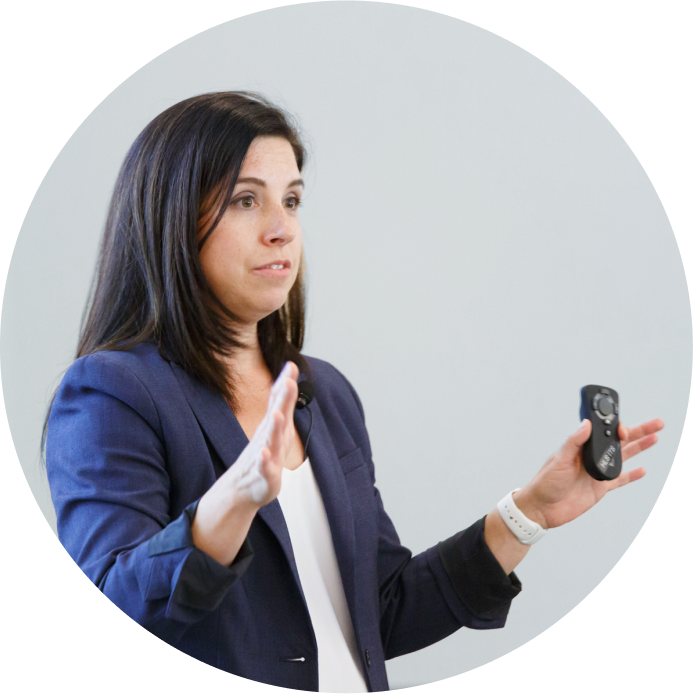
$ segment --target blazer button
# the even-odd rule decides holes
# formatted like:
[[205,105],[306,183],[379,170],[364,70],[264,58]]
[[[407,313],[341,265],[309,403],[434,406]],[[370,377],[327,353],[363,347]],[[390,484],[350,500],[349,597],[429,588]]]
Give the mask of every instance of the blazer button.
[[366,649],[365,652],[365,657],[367,665],[370,669],[371,665],[371,660],[370,653],[368,649]]

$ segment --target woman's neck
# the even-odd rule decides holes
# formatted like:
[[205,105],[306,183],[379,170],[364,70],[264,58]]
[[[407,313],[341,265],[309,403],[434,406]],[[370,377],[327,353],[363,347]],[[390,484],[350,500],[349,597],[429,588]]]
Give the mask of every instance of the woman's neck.
[[231,356],[223,358],[227,368],[227,378],[232,379],[236,400],[234,413],[249,439],[251,438],[266,410],[272,379],[271,373],[262,355],[257,335],[257,324],[250,325],[235,326],[238,339],[243,346],[234,350]]
[[260,348],[257,332],[257,323],[235,326],[239,342],[245,346],[235,350],[231,356],[224,359],[229,369],[231,376],[236,384],[246,383],[251,384],[256,384],[258,379],[263,380],[271,379],[271,375],[265,361]]

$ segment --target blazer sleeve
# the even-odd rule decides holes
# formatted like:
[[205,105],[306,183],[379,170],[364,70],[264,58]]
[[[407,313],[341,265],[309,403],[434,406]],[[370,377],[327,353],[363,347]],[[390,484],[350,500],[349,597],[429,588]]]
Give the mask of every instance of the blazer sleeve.
[[99,589],[134,620],[167,642],[175,644],[186,629],[218,606],[232,583],[244,573],[252,558],[252,549],[247,539],[231,566],[223,566],[193,545],[191,527],[199,500],[188,506],[175,520],[169,517],[170,480],[167,472],[165,442],[155,402],[137,375],[117,358],[118,352],[101,352],[78,359],[66,372],[52,405],[48,426],[46,457],[48,479],[57,516],[59,539],[68,552]]
[[392,522],[385,510],[377,487],[361,402],[351,384],[342,376],[350,389],[364,424],[364,438],[360,443],[367,453],[379,514],[378,563],[378,576],[380,611],[380,629],[385,658],[389,659],[424,648],[446,637],[461,627],[481,629],[504,627],[512,599],[521,591],[521,584],[514,572],[507,575],[487,545],[484,536],[484,517],[468,528],[415,556],[402,545]]

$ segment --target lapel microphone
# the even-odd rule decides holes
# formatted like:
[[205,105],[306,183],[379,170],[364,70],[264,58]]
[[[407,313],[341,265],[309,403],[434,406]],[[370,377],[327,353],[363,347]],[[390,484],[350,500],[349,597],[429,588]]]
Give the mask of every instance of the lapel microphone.
[[302,409],[308,405],[313,400],[315,392],[313,384],[308,381],[303,381],[298,384],[298,396],[296,406],[297,409]]
[[312,383],[308,381],[303,381],[298,383],[298,396],[296,406],[297,409],[307,408],[310,416],[310,421],[304,449],[305,456],[308,457],[308,447],[312,430],[313,419],[312,416],[312,411],[307,407],[313,399],[315,394],[315,389]]

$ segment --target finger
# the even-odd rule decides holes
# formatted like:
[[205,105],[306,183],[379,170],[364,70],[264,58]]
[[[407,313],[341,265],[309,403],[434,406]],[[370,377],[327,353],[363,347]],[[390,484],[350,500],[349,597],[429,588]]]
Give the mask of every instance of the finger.
[[274,430],[274,421],[271,412],[268,411],[262,419],[253,436],[252,441],[253,445],[267,446]]
[[[280,373],[277,379],[271,388],[267,411],[256,431],[252,440],[261,446],[270,445],[270,441],[275,429],[273,414],[276,411],[281,411],[287,399],[287,396],[295,401],[297,397],[297,385],[295,391],[291,388],[291,396],[287,392],[287,385],[293,381],[295,384],[295,378],[298,373],[298,367],[292,362],[287,362]],[[293,417],[293,411],[290,416]]]
[[298,397],[298,386],[295,380],[291,379],[288,379],[286,385],[286,396],[282,405],[282,412],[287,422],[292,422],[295,408]]
[[298,377],[299,371],[295,363],[287,361],[280,372],[271,389],[271,393],[274,393],[281,389],[287,378],[291,378],[295,381]]
[[660,419],[655,419],[630,429],[626,428],[627,434],[625,441],[628,443],[660,431],[664,428],[664,422]]
[[270,391],[270,396],[268,400],[268,407],[267,412],[270,413],[279,408],[281,400],[283,399],[285,392],[285,384],[286,380],[284,376],[280,376],[275,382]]
[[262,461],[261,466],[261,474],[267,479],[272,477],[276,472],[279,465],[273,458],[270,448],[264,447],[261,452]]
[[271,437],[268,446],[274,461],[283,466],[283,437],[285,424],[286,420],[282,412],[277,410],[273,414],[273,419],[274,425]]
[[627,427],[621,422],[619,422],[618,432],[618,436],[621,442],[626,442],[629,435],[629,431]]
[[262,431],[265,435],[265,443],[268,443],[275,427],[274,423],[273,414],[277,411],[281,411],[284,402],[286,398],[286,385],[288,381],[286,376],[282,376],[281,384],[278,380],[273,388],[279,383],[279,388],[270,394],[267,410],[258,429]]
[[283,366],[275,381],[273,388],[279,385],[282,380],[292,373],[292,365],[295,366],[293,362],[287,361]]
[[276,485],[278,479],[281,485],[281,477],[283,468],[281,464],[272,459],[271,451],[267,448],[262,448],[262,458],[260,464],[259,474],[265,481],[268,487]]
[[292,362],[286,362],[280,374],[272,387],[270,397],[270,401],[268,409],[271,412],[278,409],[282,409],[287,396],[286,388],[289,382],[293,381],[295,382],[298,376],[298,367]]
[[[279,388],[273,393],[271,393],[267,411],[256,432],[254,439],[257,438],[261,445],[268,445],[273,435],[276,428],[273,417],[275,412],[281,412],[285,405],[287,398],[295,400],[297,397],[297,386],[291,375],[292,372],[290,368],[286,368],[283,372],[282,381]],[[286,364],[292,365],[297,369],[290,361]],[[290,395],[287,387],[292,390]],[[295,386],[289,386],[292,382]]]
[[281,434],[277,434],[277,430],[281,431],[283,423],[281,413],[274,413],[278,416],[279,422],[275,421],[277,418],[273,416],[273,434],[271,439],[261,448],[260,453],[261,460],[260,465],[261,473],[265,478],[269,479],[276,474],[277,469],[283,468],[283,458],[281,452]]
[[290,370],[289,367],[289,362],[286,362],[270,389],[270,395],[268,401],[268,412],[272,412],[276,407],[276,402],[278,398],[283,390],[286,377]]
[[656,444],[658,440],[657,434],[651,434],[631,442],[622,447],[622,460],[624,461],[634,456]]
[[565,453],[572,456],[578,453],[582,445],[588,440],[592,430],[592,426],[589,419],[584,419],[576,432],[568,438],[563,448]]
[[622,472],[610,485],[608,491],[622,487],[630,483],[641,479],[645,476],[646,472],[644,468],[641,467],[628,472]]

